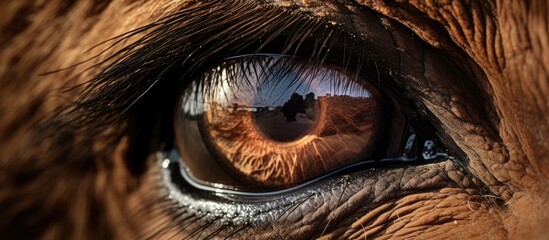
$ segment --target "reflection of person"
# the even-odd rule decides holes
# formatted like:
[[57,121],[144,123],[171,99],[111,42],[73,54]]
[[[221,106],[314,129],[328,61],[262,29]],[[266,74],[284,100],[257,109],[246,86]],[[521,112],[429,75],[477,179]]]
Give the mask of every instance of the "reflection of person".
[[315,103],[315,94],[312,92],[308,93],[305,97],[305,105],[306,109],[313,108]]
[[234,103],[232,107],[232,111],[235,112],[237,112],[239,105],[236,103]]
[[283,105],[282,110],[287,121],[289,122],[296,121],[296,117],[297,113],[305,113],[305,104],[304,100],[302,96],[296,93],[294,93],[288,101]]

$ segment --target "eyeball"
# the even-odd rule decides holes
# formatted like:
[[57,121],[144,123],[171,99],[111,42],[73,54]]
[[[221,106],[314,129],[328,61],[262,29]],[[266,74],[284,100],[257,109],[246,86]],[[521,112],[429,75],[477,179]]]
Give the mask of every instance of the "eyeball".
[[194,178],[207,184],[249,191],[279,190],[298,185],[312,179],[357,162],[367,159],[375,149],[383,117],[381,96],[377,88],[364,79],[341,68],[325,64],[317,64],[282,56],[248,56],[227,60],[207,70],[183,92],[175,114],[175,128],[176,144],[186,170]]

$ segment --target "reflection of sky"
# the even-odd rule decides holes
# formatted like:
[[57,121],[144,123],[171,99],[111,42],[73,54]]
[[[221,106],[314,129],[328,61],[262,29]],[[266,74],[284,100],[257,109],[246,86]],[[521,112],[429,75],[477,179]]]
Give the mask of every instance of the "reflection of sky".
[[314,93],[315,97],[330,95],[345,95],[355,97],[362,97],[366,98],[370,97],[370,93],[356,82],[345,75],[334,70],[325,69],[326,72],[321,75],[304,74],[295,72],[286,72],[283,76],[279,75],[267,74],[257,76],[249,74],[245,77],[251,82],[251,86],[244,84],[240,84],[236,93],[234,87],[231,88],[228,84],[222,88],[224,93],[221,95],[232,95],[224,101],[220,101],[230,104],[237,103],[240,105],[252,106],[256,107],[261,106],[281,106],[290,99],[293,93],[298,93],[304,97],[309,93]]
[[[210,102],[216,102],[221,106],[231,108],[235,103],[242,107],[272,107],[281,106],[290,99],[293,93],[300,94],[305,99],[306,95],[312,92],[316,98],[328,95],[335,96],[346,96],[367,98],[371,97],[371,93],[355,80],[341,72],[327,68],[317,67],[302,68],[301,70],[287,70],[288,65],[275,65],[267,67],[263,66],[259,63],[246,70],[239,65],[231,65],[213,70],[214,74],[207,76],[212,84],[206,84],[195,81],[186,96],[186,100],[181,104],[185,112],[192,115],[199,114],[209,107]],[[204,90],[209,92],[208,96],[203,96]],[[227,74],[230,67],[234,74]]]
[[278,83],[270,83],[266,81],[262,84],[269,87],[263,87],[259,89],[253,101],[253,105],[280,106],[290,99],[293,93],[298,93],[304,97],[311,92],[315,94],[315,99],[320,96],[333,95],[344,95],[356,97],[369,97],[369,93],[364,91],[356,90],[344,89],[341,87],[334,86],[334,81],[320,81],[316,79],[312,81],[304,79],[295,84],[291,85],[292,78],[300,77],[299,76],[292,76],[287,76],[287,78]]

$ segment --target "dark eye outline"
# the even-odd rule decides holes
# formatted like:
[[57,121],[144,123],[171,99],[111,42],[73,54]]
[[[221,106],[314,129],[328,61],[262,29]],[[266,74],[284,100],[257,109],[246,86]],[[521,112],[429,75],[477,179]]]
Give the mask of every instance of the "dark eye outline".
[[[324,174],[300,184],[285,189],[273,190],[263,192],[259,191],[248,191],[231,187],[220,183],[208,183],[197,178],[192,175],[192,171],[186,166],[179,153],[182,149],[171,147],[162,152],[162,158],[164,161],[162,164],[165,169],[172,168],[171,164],[179,166],[179,173],[185,181],[195,188],[205,191],[245,196],[268,196],[284,194],[336,175],[358,169],[381,167],[390,165],[395,166],[399,164],[424,163],[435,161],[442,158],[449,159],[454,159],[448,155],[448,151],[436,140],[423,137],[423,133],[419,131],[415,131],[410,122],[412,117],[403,112],[397,112],[404,107],[409,109],[409,106],[394,106],[399,102],[394,99],[399,94],[393,91],[389,94],[385,93],[383,99],[391,102],[391,106],[387,106],[386,110],[392,112],[385,115],[385,119],[391,124],[384,124],[379,128],[388,128],[381,132],[388,135],[399,133],[400,139],[393,139],[394,142],[385,142],[380,144],[376,144],[376,153],[375,158],[363,159],[358,162],[354,163]],[[242,61],[247,61],[246,59],[260,58],[264,56],[272,57],[273,53],[267,54],[260,53],[247,56],[231,57],[227,59],[239,59]],[[358,78],[350,81],[367,81]],[[207,89],[213,87],[209,85],[202,86]],[[324,68],[322,64],[318,63],[318,68]],[[185,95],[188,92],[183,90],[181,94]],[[389,89],[380,89],[380,91],[389,91]],[[396,126],[400,120],[402,126]],[[287,58],[294,58],[294,56],[284,56]],[[393,118],[399,118],[396,123]],[[361,72],[356,75],[363,75]]]

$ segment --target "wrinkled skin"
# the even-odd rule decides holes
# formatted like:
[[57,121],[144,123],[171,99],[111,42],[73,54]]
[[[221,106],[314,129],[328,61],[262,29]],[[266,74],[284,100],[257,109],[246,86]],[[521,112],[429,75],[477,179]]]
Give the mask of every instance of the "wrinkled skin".
[[[70,127],[43,127],[57,111],[65,109],[83,90],[61,91],[62,87],[86,82],[103,70],[104,64],[84,71],[140,37],[143,32],[102,52],[107,47],[91,48],[103,41],[145,25],[191,4],[182,1],[81,1],[71,4],[60,1],[12,1],[1,2],[0,95],[0,232],[1,238],[51,238],[55,239],[176,237],[175,238],[232,237],[240,239],[265,238],[385,239],[389,238],[450,239],[486,238],[505,239],[548,239],[549,205],[549,69],[549,4],[544,1],[452,1],[444,4],[427,1],[378,1],[358,0],[350,4],[316,0],[288,1],[275,0],[257,4],[274,5],[335,23],[367,39],[386,53],[376,53],[401,70],[397,74],[406,95],[427,112],[436,128],[451,144],[457,159],[415,166],[406,166],[353,174],[283,198],[269,200],[273,205],[250,203],[236,212],[239,217],[229,216],[229,210],[200,216],[196,209],[207,212],[242,204],[239,200],[214,202],[206,207],[205,200],[197,197],[169,198],[154,151],[135,153],[135,138],[142,136],[129,130],[112,145],[97,137],[83,140],[85,133]],[[39,74],[76,64],[99,54],[84,64],[46,75]],[[145,158],[141,167],[132,165],[132,158]],[[382,17],[382,21],[374,21],[368,16]]]

